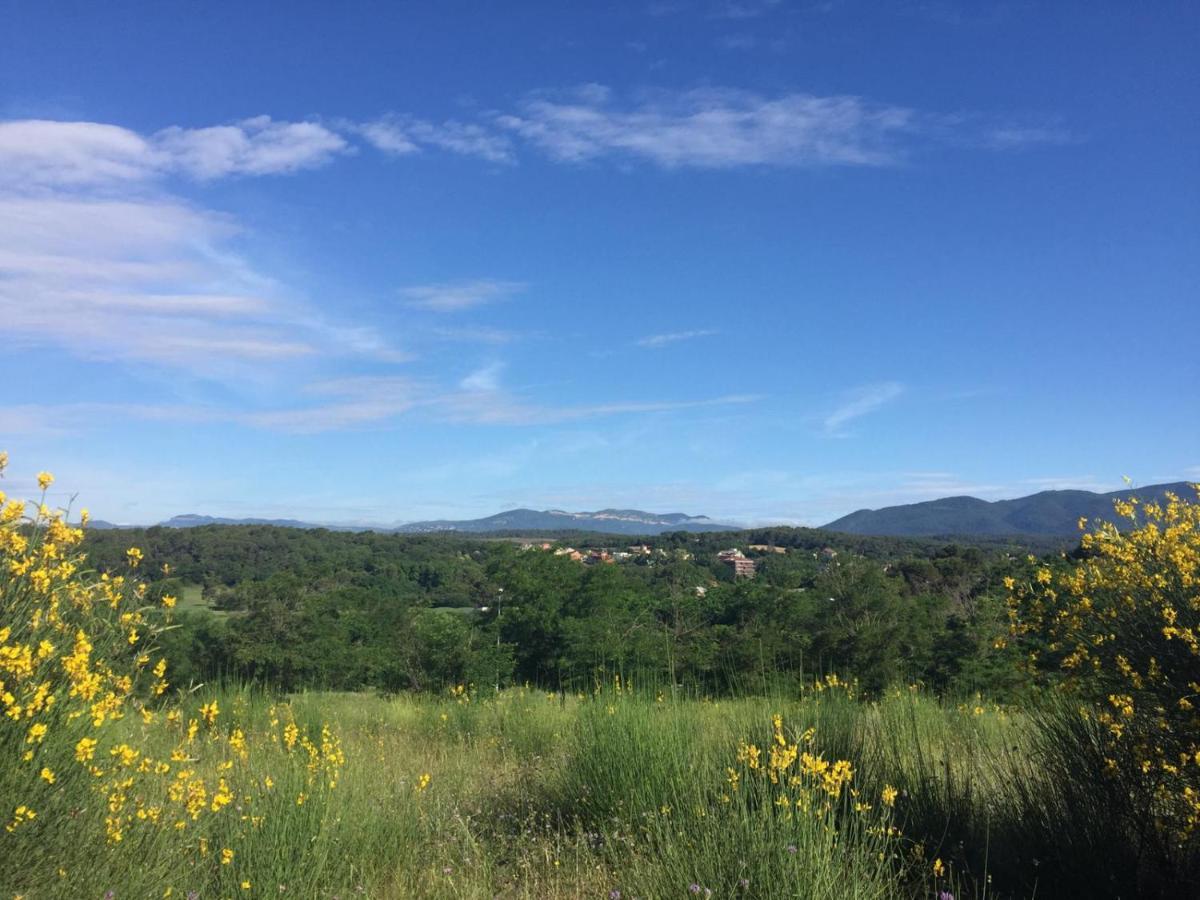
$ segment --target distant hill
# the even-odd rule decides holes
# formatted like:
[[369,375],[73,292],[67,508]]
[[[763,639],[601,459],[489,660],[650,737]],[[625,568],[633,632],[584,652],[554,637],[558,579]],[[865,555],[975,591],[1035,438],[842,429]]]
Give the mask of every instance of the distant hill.
[[87,527],[93,530],[114,530],[122,528],[123,526],[101,519],[89,519]]
[[420,534],[447,532],[467,533],[588,531],[629,535],[654,535],[670,531],[704,532],[737,530],[735,526],[720,524],[704,516],[691,516],[681,513],[657,514],[636,510],[607,509],[594,512],[570,512],[559,510],[514,509],[481,519],[424,521],[397,525],[334,525],[305,522],[291,519],[227,518],[191,514],[175,516],[161,523],[162,527],[187,528],[209,525],[265,525],[303,529],[326,528],[330,530]]
[[555,510],[514,509],[481,519],[456,521],[442,520],[410,523],[397,527],[395,531],[403,533],[426,533],[448,531],[475,533],[504,531],[509,532],[534,531],[586,531],[634,535],[653,535],[671,531],[706,532],[739,530],[734,526],[720,524],[704,516],[689,516],[681,513],[657,514],[636,510],[605,509],[593,512],[570,512]]
[[274,526],[307,529],[326,527],[326,526],[291,519],[231,518],[216,517],[193,514],[175,516],[163,522],[159,523],[162,527],[183,528],[197,527],[207,525],[269,525]]
[[1160,500],[1168,491],[1184,497],[1195,497],[1195,490],[1187,481],[1105,493],[1074,490],[1044,491],[1022,498],[988,502],[967,495],[874,510],[859,510],[822,527],[829,530],[865,535],[895,536],[1010,535],[1069,536],[1078,534],[1077,522],[1080,517],[1113,520],[1113,501],[1136,496],[1144,500]]

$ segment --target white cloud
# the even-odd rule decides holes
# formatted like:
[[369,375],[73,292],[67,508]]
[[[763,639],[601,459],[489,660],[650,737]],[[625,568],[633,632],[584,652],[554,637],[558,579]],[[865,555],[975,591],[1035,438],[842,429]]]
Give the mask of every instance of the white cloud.
[[460,381],[460,388],[469,393],[489,393],[498,391],[500,387],[500,377],[504,369],[504,363],[493,363],[471,373]]
[[472,343],[493,344],[497,345],[510,343],[521,339],[524,335],[515,331],[483,326],[439,327],[429,328],[429,334],[440,340]]
[[743,2],[723,2],[717,3],[710,14],[713,18],[742,19],[756,18],[765,15],[780,5],[781,0],[743,0]]
[[645,348],[658,348],[683,341],[715,335],[718,331],[711,329],[697,329],[678,332],[661,334],[644,337],[635,342],[637,346]]
[[842,404],[824,419],[823,430],[826,436],[844,436],[844,427],[852,421],[877,410],[903,393],[903,385],[897,382],[886,382],[878,384],[867,385],[848,392]]
[[323,165],[349,147],[344,138],[319,124],[311,122],[277,122],[264,115],[228,125],[191,129],[172,127],[159,132],[153,138],[156,149],[167,157],[170,166],[200,179],[209,179],[238,174],[253,175],[284,174]]
[[99,182],[136,180],[148,177],[154,169],[154,152],[149,142],[136,133],[117,126],[88,122],[63,122],[39,120],[0,122],[0,181],[26,186],[44,184],[79,185]]
[[512,143],[508,136],[476,123],[466,123],[452,120],[436,123],[407,116],[392,114],[371,122],[349,126],[379,150],[396,155],[405,155],[417,152],[424,146],[434,147],[463,155],[477,157],[491,162],[509,163],[513,161]]
[[303,408],[264,411],[244,414],[237,417],[237,421],[257,427],[294,433],[313,433],[337,430],[387,421],[411,409],[421,401],[422,391],[417,383],[406,377],[364,376],[338,379],[317,383],[308,388],[308,393],[337,398],[330,402]]
[[1055,125],[1029,125],[1012,124],[986,128],[981,142],[987,147],[998,150],[1016,150],[1039,145],[1060,145],[1073,142],[1077,138],[1065,128]]
[[659,413],[754,402],[759,399],[756,395],[730,395],[694,401],[653,401],[615,402],[569,406],[548,406],[531,404],[498,390],[489,392],[467,391],[438,398],[437,405],[442,416],[449,421],[459,423],[493,425],[549,425],[619,415]]
[[319,124],[310,122],[277,122],[264,115],[227,125],[192,129],[173,126],[147,136],[119,126],[104,123],[39,120],[0,121],[0,183],[16,188],[47,187],[73,188],[141,182],[172,174],[182,174],[203,180],[233,175],[285,174],[322,165],[350,148],[344,138]]
[[533,96],[526,101],[518,115],[498,115],[494,121],[560,161],[581,162],[612,154],[645,159],[664,167],[728,168],[751,165],[798,166],[847,165],[883,165],[895,162],[903,155],[902,140],[918,131],[917,114],[908,108],[872,103],[856,96],[818,96],[797,92],[769,98],[750,92],[726,89],[705,89],[650,94],[639,102],[622,106],[611,102],[607,91],[591,85],[566,96]]
[[437,312],[456,312],[481,306],[514,294],[526,288],[524,283],[486,279],[417,285],[400,289],[399,294],[408,300],[410,306]]
[[221,377],[246,374],[246,366],[318,355],[346,354],[393,362],[406,358],[368,327],[339,325],[306,309],[282,286],[262,275],[230,248],[239,231],[231,218],[193,207],[174,198],[112,199],[62,191],[49,195],[6,195],[0,190],[0,320],[9,339],[20,345],[61,347],[84,359],[109,361],[132,360]]

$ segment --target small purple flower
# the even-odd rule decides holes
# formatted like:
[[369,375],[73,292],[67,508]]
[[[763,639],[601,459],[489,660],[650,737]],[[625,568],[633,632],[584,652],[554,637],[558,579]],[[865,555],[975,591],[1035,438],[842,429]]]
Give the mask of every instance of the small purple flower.
[[701,891],[701,886],[697,883],[691,883],[688,888],[689,892],[693,894],[699,894]]
[[750,883],[748,878],[740,878],[738,884],[738,886],[743,889],[748,888]]
[[609,900],[620,900],[621,896],[621,892],[617,889],[614,889],[609,892]]
[[103,896],[103,900],[115,900],[116,895],[114,890],[110,889],[105,892]]
[[186,896],[186,900],[199,900],[199,895],[198,891],[193,890],[188,892]]
[[793,855],[797,853],[797,847],[794,845],[789,845],[786,849],[788,854]]
[[449,875],[453,872],[453,868],[450,866],[444,866],[441,872],[445,875]]
[[952,892],[945,890],[941,890],[938,895],[938,900],[955,900],[955,896]]

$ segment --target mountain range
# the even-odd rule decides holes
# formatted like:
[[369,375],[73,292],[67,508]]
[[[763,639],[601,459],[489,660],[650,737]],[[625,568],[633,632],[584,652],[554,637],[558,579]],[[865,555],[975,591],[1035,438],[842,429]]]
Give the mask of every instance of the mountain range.
[[[519,508],[474,520],[435,520],[388,525],[311,523],[293,519],[231,518],[189,514],[175,516],[160,523],[161,527],[186,528],[208,525],[263,525],[307,529],[323,528],[342,531],[373,531],[387,533],[436,533],[447,532],[470,533],[548,531],[585,531],[632,535],[654,535],[669,531],[705,532],[738,530],[737,526],[719,523],[705,516],[691,516],[681,513],[658,514],[628,509],[607,509],[591,512],[571,512],[559,510],[538,510]],[[122,527],[100,520],[94,520],[89,527],[101,529]]]
[[[1186,481],[1104,493],[1076,490],[1050,490],[1015,499],[988,501],[965,495],[872,510],[859,510],[820,527],[826,530],[862,535],[908,537],[982,537],[1009,536],[1072,537],[1078,534],[1078,519],[1113,519],[1113,501],[1136,496],[1146,501],[1160,500],[1168,493],[1195,498],[1195,489]],[[185,528],[207,525],[268,525],[280,527],[410,534],[585,531],[629,535],[655,535],[670,531],[711,532],[745,530],[739,526],[721,523],[706,516],[693,516],[680,513],[659,514],[633,509],[606,509],[588,512],[518,508],[482,518],[466,520],[436,520],[389,524],[341,523],[312,523],[294,519],[230,518],[191,514],[175,516],[158,524],[164,527]],[[95,519],[89,527],[100,529],[123,527]]]
[[958,496],[873,510],[859,510],[825,525],[823,529],[863,535],[917,537],[968,535],[1012,535],[1073,536],[1078,534],[1079,518],[1114,520],[1114,500],[1136,496],[1144,501],[1161,500],[1169,492],[1182,497],[1195,498],[1196,490],[1186,481],[1104,493],[1076,490],[1052,490],[1010,500],[986,501],[968,496]]

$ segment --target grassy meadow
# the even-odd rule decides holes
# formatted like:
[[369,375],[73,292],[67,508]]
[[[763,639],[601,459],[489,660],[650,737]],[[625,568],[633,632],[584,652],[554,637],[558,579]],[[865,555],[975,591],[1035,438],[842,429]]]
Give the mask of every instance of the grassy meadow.
[[[1032,896],[1056,852],[1030,816],[1039,814],[1063,827],[1054,775],[1036,766],[1030,716],[987,704],[946,704],[915,690],[898,690],[875,702],[860,702],[845,686],[808,691],[802,696],[721,700],[679,697],[607,684],[591,695],[562,695],[526,689],[432,697],[313,693],[278,701],[254,690],[201,691],[189,699],[189,709],[220,709],[207,739],[228,744],[221,719],[237,720],[253,750],[237,766],[240,782],[259,787],[257,798],[233,801],[236,816],[206,816],[180,841],[172,828],[132,828],[118,844],[79,841],[87,817],[102,831],[105,807],[83,808],[72,821],[55,824],[21,865],[3,864],[6,888],[26,897],[113,896],[492,897],[793,897]],[[310,786],[303,761],[286,751],[281,720],[318,733],[324,723],[341,739],[335,789]],[[820,763],[850,763],[844,782],[830,785]],[[143,744],[149,757],[168,757],[172,745]]]

